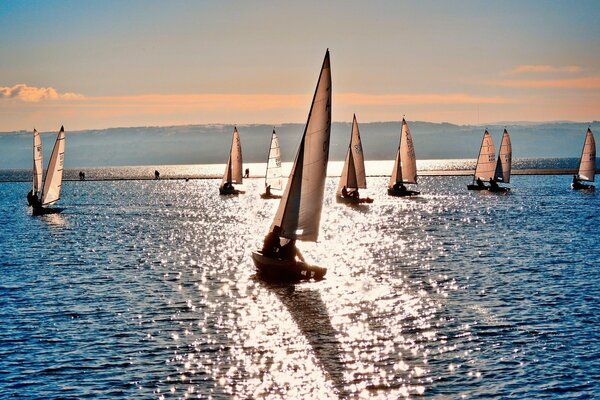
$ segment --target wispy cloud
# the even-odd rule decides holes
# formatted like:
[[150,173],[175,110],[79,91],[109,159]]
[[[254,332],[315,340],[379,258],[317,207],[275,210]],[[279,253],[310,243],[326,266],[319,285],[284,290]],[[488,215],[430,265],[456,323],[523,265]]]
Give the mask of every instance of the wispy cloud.
[[18,84],[11,87],[0,87],[0,99],[17,99],[26,102],[33,102],[61,100],[77,100],[85,98],[82,95],[70,92],[64,93],[60,93],[55,89],[51,87],[41,88],[30,86],[26,84]]
[[565,66],[539,65],[520,65],[509,71],[509,74],[515,74],[538,73],[563,73],[572,74],[581,72],[583,69],[580,67],[575,65]]
[[560,89],[582,89],[593,90],[600,89],[600,76],[592,76],[592,77],[557,79],[519,80],[495,80],[484,82],[487,84],[495,86],[514,88],[536,88],[543,89],[547,88]]

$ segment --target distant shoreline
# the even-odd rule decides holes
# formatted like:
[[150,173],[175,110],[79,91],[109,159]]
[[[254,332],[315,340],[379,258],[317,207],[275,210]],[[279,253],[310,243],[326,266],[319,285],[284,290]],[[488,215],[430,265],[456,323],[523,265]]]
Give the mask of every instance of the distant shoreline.
[[[512,175],[573,175],[578,171],[575,169],[516,169],[511,172]],[[470,176],[474,174],[474,170],[426,170],[422,171],[418,171],[418,176],[436,177],[437,176]],[[100,177],[91,178],[87,178],[83,181],[76,179],[63,179],[63,181],[68,182],[123,181],[157,180],[152,176],[147,177],[108,177],[104,178]],[[166,181],[175,180],[193,180],[222,179],[220,175],[205,176],[191,175],[179,175],[175,176],[161,176],[160,180]],[[17,183],[22,182],[31,182],[31,180],[22,179],[6,180],[0,180],[0,183],[4,183],[13,182]],[[264,179],[264,175],[251,175],[248,179]],[[389,177],[389,175],[381,174],[375,174],[366,176],[370,177]],[[339,175],[328,175],[327,178],[334,178],[339,177]]]

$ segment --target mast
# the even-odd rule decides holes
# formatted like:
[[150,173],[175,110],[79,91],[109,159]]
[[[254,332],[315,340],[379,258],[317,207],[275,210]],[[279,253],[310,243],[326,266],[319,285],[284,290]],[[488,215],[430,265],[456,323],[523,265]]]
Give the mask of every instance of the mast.
[[297,239],[305,241],[316,241],[318,237],[327,167],[331,126],[331,96],[332,90],[329,51],[327,50],[324,59],[301,142],[295,159],[289,179],[270,230],[275,226],[281,226],[281,236],[290,239]]
[[596,151],[595,140],[592,132],[590,128],[588,127],[582,151],[578,173],[578,179],[584,181],[589,181],[593,182],[595,177],[595,171]]
[[49,205],[54,203],[60,199],[60,193],[62,184],[62,180],[64,160],[65,138],[64,127],[62,126],[57,136],[50,159],[43,186],[42,205]]

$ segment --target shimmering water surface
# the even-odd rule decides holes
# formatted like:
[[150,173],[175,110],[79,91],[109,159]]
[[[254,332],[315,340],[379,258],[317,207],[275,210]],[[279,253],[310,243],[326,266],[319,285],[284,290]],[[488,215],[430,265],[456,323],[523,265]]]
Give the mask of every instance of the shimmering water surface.
[[239,198],[217,196],[218,180],[64,182],[61,206],[67,209],[60,215],[32,217],[24,202],[29,183],[0,183],[0,393],[2,398],[300,398],[304,399],[429,397],[438,398],[594,398],[600,396],[600,211],[598,194],[570,191],[568,176],[516,176],[509,195],[467,192],[468,177],[422,177],[419,185],[422,195],[412,199],[385,196],[386,178],[370,178],[365,193],[376,200],[371,206],[351,207],[335,203],[333,195],[338,179],[328,178],[319,244],[300,243],[305,258],[329,269],[325,281],[288,286],[271,286],[256,279],[249,252],[259,247],[279,203],[258,198],[264,181],[248,179]]

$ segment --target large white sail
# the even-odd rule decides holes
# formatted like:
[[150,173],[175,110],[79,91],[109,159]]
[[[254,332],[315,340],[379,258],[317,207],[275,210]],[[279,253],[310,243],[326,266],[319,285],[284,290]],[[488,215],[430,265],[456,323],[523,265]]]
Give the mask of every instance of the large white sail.
[[65,138],[64,127],[61,126],[60,132],[58,133],[50,159],[43,186],[42,205],[48,205],[52,204],[60,199],[60,194],[62,183],[64,160]]
[[495,169],[495,147],[492,138],[490,134],[486,129],[483,137],[479,155],[475,172],[474,177],[474,181],[478,178],[484,181],[488,181],[489,179],[494,177]]
[[33,193],[36,194],[42,191],[43,158],[41,137],[38,131],[34,128],[33,135]]
[[417,178],[416,157],[411,133],[407,123],[403,117],[402,124],[402,128],[401,137],[398,150],[396,157],[393,171],[389,183],[389,187],[391,187],[397,183],[404,183],[417,184]]
[[327,49],[300,146],[293,165],[291,173],[272,225],[271,229],[276,225],[281,227],[282,231],[281,236],[290,239],[297,239],[307,241],[316,241],[318,237],[327,167],[331,126],[331,95],[332,91],[329,52]]
[[510,137],[506,129],[504,129],[499,154],[496,165],[495,175],[494,179],[499,182],[510,183],[511,166],[512,156],[512,148],[511,144]]
[[281,159],[279,142],[278,137],[274,129],[273,129],[269,153],[268,157],[266,173],[265,180],[265,186],[271,186],[271,189],[281,190],[283,186],[282,182],[281,163]]
[[342,173],[338,186],[337,192],[340,193],[344,186],[348,189],[366,188],[366,177],[362,145],[356,116],[354,114],[352,127],[351,138]]
[[595,170],[596,152],[595,141],[594,137],[590,128],[588,128],[583,148],[578,171],[578,179],[585,181],[594,181],[595,175]]
[[234,127],[231,146],[228,160],[226,166],[221,186],[222,187],[225,182],[242,184],[242,157],[241,144],[239,134],[236,127]]

